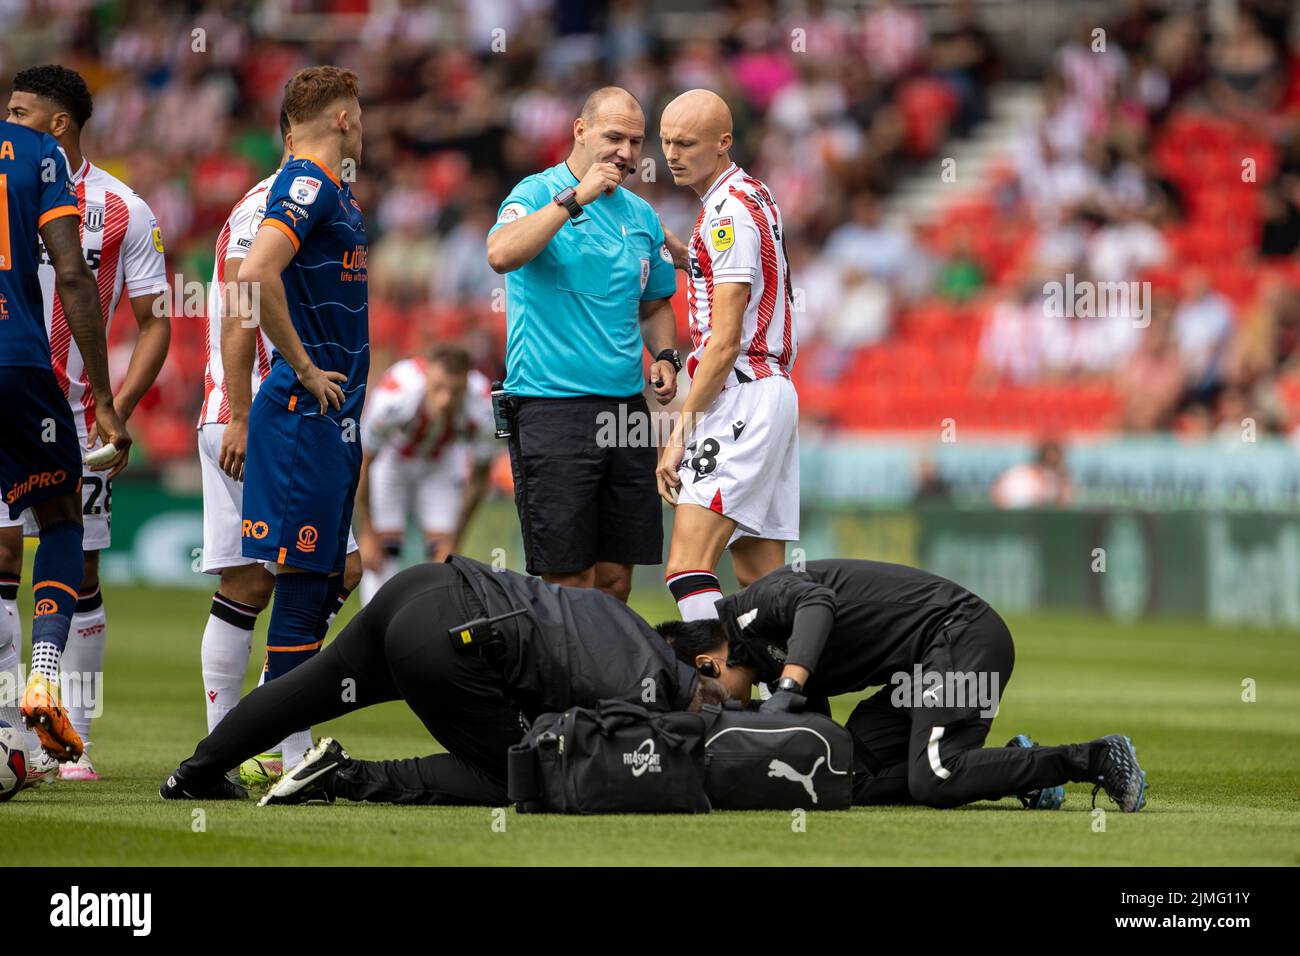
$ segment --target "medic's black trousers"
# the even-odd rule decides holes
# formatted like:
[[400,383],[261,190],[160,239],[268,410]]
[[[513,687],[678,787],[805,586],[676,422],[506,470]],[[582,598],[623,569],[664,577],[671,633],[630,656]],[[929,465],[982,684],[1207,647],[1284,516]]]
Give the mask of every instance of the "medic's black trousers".
[[956,621],[939,631],[923,653],[919,671],[893,676],[892,682],[858,705],[846,723],[855,738],[854,803],[859,804],[917,804],[945,808],[980,800],[992,800],[1073,781],[1094,781],[1105,748],[1099,742],[1031,748],[983,747],[1001,694],[1005,692],[1014,664],[1014,646],[1006,625],[991,607],[970,621]]
[[249,757],[272,748],[295,729],[320,723],[374,704],[403,699],[448,753],[395,761],[353,761],[334,776],[333,791],[342,798],[397,803],[448,804],[506,804],[507,751],[525,732],[518,709],[509,702],[501,672],[475,653],[459,653],[452,648],[447,629],[487,613],[460,573],[449,564],[424,564],[398,574],[316,657],[248,694],[219,724],[182,766],[183,773],[209,777],[227,772]]

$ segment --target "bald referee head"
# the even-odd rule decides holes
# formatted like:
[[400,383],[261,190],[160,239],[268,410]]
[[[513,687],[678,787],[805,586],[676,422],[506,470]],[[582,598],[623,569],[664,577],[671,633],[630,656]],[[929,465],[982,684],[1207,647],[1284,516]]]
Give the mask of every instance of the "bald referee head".
[[661,118],[660,133],[663,151],[676,185],[692,187],[701,196],[731,162],[729,154],[733,141],[733,122],[730,108],[720,96],[707,89],[693,89],[682,94],[668,104]]
[[645,117],[639,101],[628,91],[620,87],[608,86],[593,91],[587,98],[579,115],[573,122],[574,147],[570,157],[570,166],[580,181],[594,164],[612,164],[618,175],[616,185],[636,170],[645,137]]

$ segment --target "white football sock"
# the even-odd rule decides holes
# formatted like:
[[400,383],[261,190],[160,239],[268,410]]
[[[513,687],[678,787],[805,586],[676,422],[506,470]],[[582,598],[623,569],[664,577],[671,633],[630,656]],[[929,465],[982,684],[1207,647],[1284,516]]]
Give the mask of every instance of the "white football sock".
[[0,598],[0,719],[21,731],[24,727],[19,708],[26,684],[19,649],[22,635],[21,625],[16,606],[16,602]]
[[34,731],[28,730],[22,720],[19,708],[26,684],[26,673],[22,665],[21,652],[23,634],[21,618],[16,599],[17,579],[11,579],[14,596],[10,597],[7,590],[5,594],[0,594],[0,697],[4,694],[7,686],[13,687],[12,715],[0,705],[0,718],[19,729],[23,736],[25,748],[29,754],[36,754],[42,750],[38,737]]
[[204,685],[208,732],[212,732],[221,720],[239,701],[251,651],[253,631],[259,610],[250,605],[227,598],[218,591],[214,596],[210,613],[204,631],[201,646],[201,663]]
[[106,631],[106,612],[100,591],[97,587],[92,593],[80,596],[71,621],[68,642],[61,660],[61,679],[62,699],[70,720],[85,744],[89,745],[91,723],[94,716],[102,712],[104,684],[103,673]]
[[[311,729],[292,733],[283,740],[271,752],[279,752],[281,756],[283,769],[287,772],[301,762],[302,757],[306,750],[310,748],[313,744]],[[259,676],[258,687],[262,686],[266,679],[266,670],[265,665]]]
[[400,561],[398,557],[385,557],[378,571],[366,571],[362,576],[360,584],[360,604],[363,608],[369,603],[380,588],[389,580],[402,570]]
[[33,673],[38,673],[57,684],[60,677],[60,660],[62,653],[56,645],[47,641],[33,643],[31,669]]
[[301,762],[306,751],[310,749],[313,744],[311,730],[303,730],[291,734],[285,738],[281,745],[283,768],[285,773],[289,772]]
[[712,571],[692,570],[669,575],[666,582],[678,606],[683,621],[714,619],[718,617],[715,604],[722,596],[717,576]]

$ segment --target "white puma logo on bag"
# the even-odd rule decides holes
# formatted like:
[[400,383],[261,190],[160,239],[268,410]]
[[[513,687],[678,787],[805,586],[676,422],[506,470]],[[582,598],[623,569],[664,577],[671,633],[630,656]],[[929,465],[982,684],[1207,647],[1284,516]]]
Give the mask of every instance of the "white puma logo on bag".
[[819,801],[812,780],[821,764],[825,761],[825,757],[818,756],[807,776],[800,774],[788,764],[780,760],[774,759],[770,761],[768,776],[781,778],[802,784],[815,804]]

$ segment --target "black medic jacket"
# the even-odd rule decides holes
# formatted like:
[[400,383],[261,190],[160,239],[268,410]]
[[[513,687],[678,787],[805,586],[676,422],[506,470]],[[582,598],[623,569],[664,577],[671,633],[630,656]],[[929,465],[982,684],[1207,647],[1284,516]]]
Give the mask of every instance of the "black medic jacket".
[[454,553],[447,560],[462,574],[490,616],[525,607],[530,612],[495,625],[506,636],[508,650],[504,670],[508,693],[530,719],[544,712],[561,712],[573,706],[591,707],[603,699],[617,699],[639,704],[653,710],[686,710],[699,677],[694,669],[677,660],[667,642],[631,608],[600,590],[561,587],[534,577],[492,567]]
[[[922,657],[932,637],[950,621],[972,621],[989,608],[983,600],[953,582],[920,569],[892,563],[847,559],[810,560],[801,572],[785,565],[716,604],[732,659],[759,667],[759,680],[774,684],[786,663],[799,664],[813,672],[803,690],[811,697],[827,697],[888,683],[893,673],[910,670]],[[795,628],[796,616],[806,610],[812,627]]]

